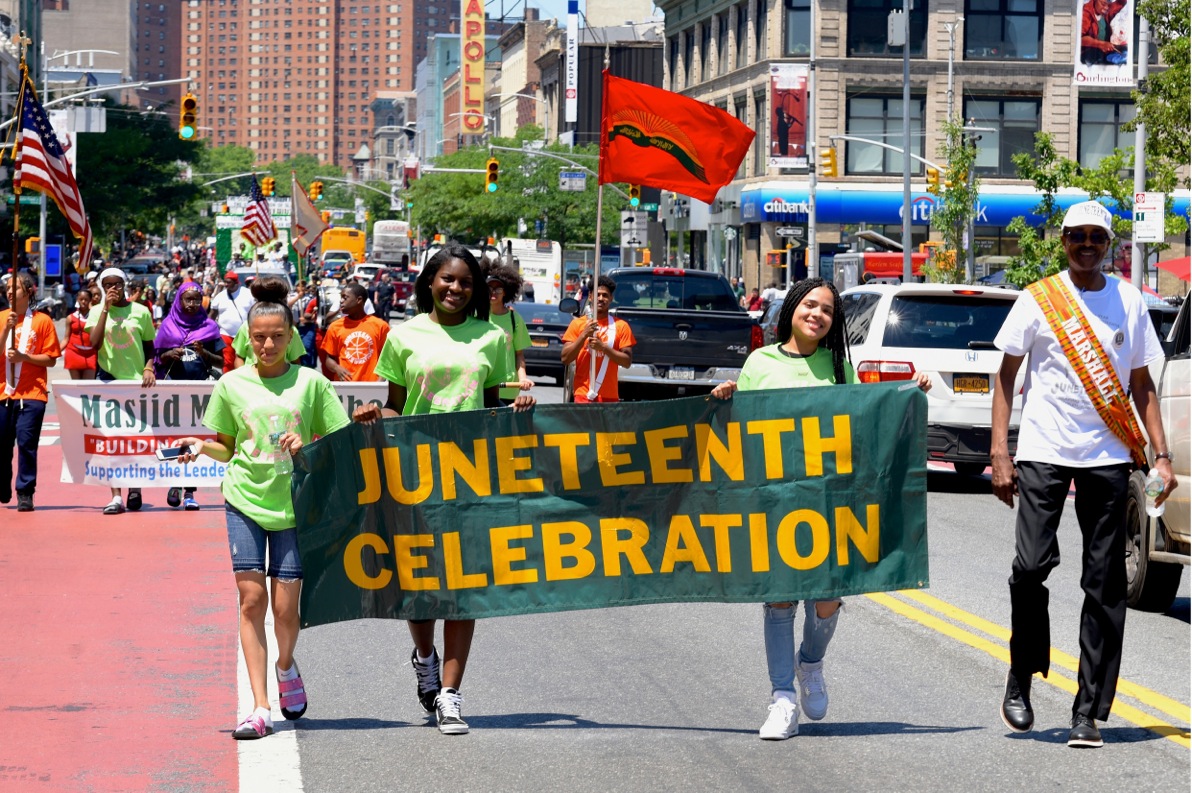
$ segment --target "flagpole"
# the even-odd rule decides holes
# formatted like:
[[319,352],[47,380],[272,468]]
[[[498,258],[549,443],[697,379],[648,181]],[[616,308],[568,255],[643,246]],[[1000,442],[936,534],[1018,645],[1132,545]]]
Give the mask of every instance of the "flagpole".
[[[603,186],[603,179],[598,178],[597,211],[592,282],[589,294],[589,308],[591,321],[597,321],[596,298],[599,283],[602,248]],[[589,344],[589,393],[596,380],[596,361]],[[602,100],[600,128],[603,132],[606,113],[607,93],[604,79],[602,82]],[[610,63],[610,47],[606,44],[604,52],[603,65],[603,74],[607,75]],[[603,156],[598,161],[598,169],[603,170]],[[603,153],[605,141],[601,140],[601,153]]]

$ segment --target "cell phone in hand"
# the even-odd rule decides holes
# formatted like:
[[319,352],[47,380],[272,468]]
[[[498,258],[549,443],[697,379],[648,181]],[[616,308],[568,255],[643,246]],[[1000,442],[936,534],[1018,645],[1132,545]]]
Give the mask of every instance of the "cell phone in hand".
[[180,447],[164,447],[157,449],[156,454],[157,459],[161,461],[170,461],[175,460],[184,454],[190,453],[190,446],[182,446]]

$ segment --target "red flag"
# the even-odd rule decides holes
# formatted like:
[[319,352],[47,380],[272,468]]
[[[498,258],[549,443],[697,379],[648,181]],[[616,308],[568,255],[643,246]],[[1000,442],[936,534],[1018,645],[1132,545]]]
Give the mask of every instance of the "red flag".
[[711,204],[720,188],[732,181],[755,136],[754,131],[722,110],[678,94],[610,75],[606,69],[603,74],[602,120],[599,183],[624,182],[672,190]]

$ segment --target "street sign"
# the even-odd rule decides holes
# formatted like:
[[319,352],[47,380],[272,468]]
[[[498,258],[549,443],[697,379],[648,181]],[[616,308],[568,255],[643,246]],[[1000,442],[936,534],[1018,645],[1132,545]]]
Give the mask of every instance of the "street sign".
[[1141,243],[1160,243],[1165,240],[1164,223],[1165,194],[1157,192],[1140,192],[1135,194],[1133,213],[1134,229],[1134,241]]
[[792,237],[800,239],[806,239],[807,233],[807,228],[804,224],[803,226],[794,226],[780,227],[776,229],[776,234],[781,237]]
[[646,246],[646,241],[648,221],[648,213],[642,210],[622,211],[620,231],[621,241],[621,248],[640,248]]
[[47,244],[45,247],[46,258],[45,262],[45,276],[50,277],[62,277],[62,245],[58,244]]
[[640,209],[644,211],[650,212],[654,212],[658,211],[659,207],[658,203],[650,202],[652,203],[644,203],[640,204]]
[[581,192],[586,190],[586,182],[587,174],[582,171],[570,171],[560,170],[559,177],[559,189],[565,191],[572,191]]

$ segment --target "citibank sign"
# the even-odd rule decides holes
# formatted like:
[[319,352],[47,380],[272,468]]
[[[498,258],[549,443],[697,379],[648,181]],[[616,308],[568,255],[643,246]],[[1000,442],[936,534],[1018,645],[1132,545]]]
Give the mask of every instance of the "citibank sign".
[[811,211],[809,203],[799,201],[789,202],[780,197],[771,200],[765,203],[763,208],[766,213],[776,215],[787,215],[792,214],[809,215]]

